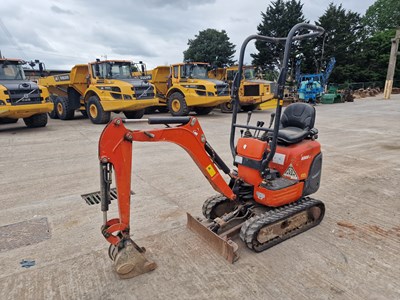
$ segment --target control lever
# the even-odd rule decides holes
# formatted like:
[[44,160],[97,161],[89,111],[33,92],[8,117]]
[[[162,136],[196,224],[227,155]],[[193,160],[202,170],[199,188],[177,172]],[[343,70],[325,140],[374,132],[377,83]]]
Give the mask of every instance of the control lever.
[[[251,118],[252,112],[253,111],[249,111],[248,114],[247,119],[246,126],[248,126]],[[244,134],[244,137],[251,137],[252,135],[249,129],[247,128]]]
[[252,115],[252,111],[248,111],[248,113],[246,125],[248,126]]
[[275,113],[272,113],[271,116],[269,127],[270,129],[272,125],[275,117]]
[[[262,121],[257,121],[257,125],[255,126],[259,127],[263,127],[265,123]],[[255,131],[254,135],[257,139],[260,133],[260,129],[258,129],[256,130]]]
[[[275,115],[275,113],[271,113],[271,116],[269,126],[268,128],[272,128],[271,127],[274,121],[276,113]],[[265,131],[261,137],[261,140],[264,141],[266,141],[267,140],[269,136],[267,130],[266,133]]]

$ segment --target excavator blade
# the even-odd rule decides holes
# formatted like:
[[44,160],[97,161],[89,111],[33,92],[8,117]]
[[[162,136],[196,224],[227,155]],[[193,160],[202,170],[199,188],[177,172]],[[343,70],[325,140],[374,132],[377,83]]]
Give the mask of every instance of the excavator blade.
[[231,240],[227,234],[220,236],[207,228],[207,226],[194,217],[187,213],[187,226],[189,229],[197,234],[205,240],[209,246],[215,250],[229,262],[234,263],[239,257],[237,252],[238,248],[237,244]]
[[132,240],[126,242],[124,247],[121,250],[112,245],[109,251],[110,256],[114,261],[114,269],[121,279],[125,279],[132,278],[145,273],[149,272],[153,270],[157,267],[156,263],[146,258],[144,254],[146,249],[138,247]]

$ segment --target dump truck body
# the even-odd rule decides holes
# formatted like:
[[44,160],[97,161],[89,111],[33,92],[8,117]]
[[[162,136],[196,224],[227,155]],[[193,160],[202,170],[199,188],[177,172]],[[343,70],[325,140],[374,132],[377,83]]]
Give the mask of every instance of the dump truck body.
[[[148,82],[132,76],[132,65],[130,61],[97,61],[87,64],[80,64],[73,67],[70,73],[51,76],[39,79],[41,83],[48,88],[55,102],[55,108],[56,112],[61,119],[68,119],[74,116],[71,111],[79,110],[88,115],[94,123],[108,123],[110,112],[119,112],[123,111],[128,118],[131,116],[140,118],[143,114],[143,109],[150,106],[157,105],[158,101],[155,95],[154,86]],[[68,113],[63,112],[68,109]],[[67,114],[67,118],[63,117]]]
[[[50,100],[48,90],[34,82],[27,80],[24,73],[22,66],[25,62],[18,59],[0,59],[0,123],[11,123],[16,122],[19,118],[23,118],[28,127],[41,127],[46,125],[47,121],[47,117],[42,116],[53,109],[53,104]],[[39,123],[35,121],[35,125],[31,126],[27,122],[27,120],[36,120],[38,117],[41,121]]]
[[220,80],[209,78],[207,72],[208,64],[204,63],[182,63],[169,66],[160,66],[152,70],[151,75],[151,82],[155,85],[159,101],[167,106],[172,115],[177,116],[187,115],[192,110],[199,114],[207,114],[216,106],[226,102],[230,101],[230,97],[229,86]]
[[[271,100],[275,98],[275,95],[277,91],[276,83],[264,80],[258,79],[255,74],[255,68],[251,66],[245,66],[243,72],[243,77],[240,84],[239,91],[239,98],[241,107],[245,110],[251,110],[255,109],[258,105]],[[209,71],[209,76],[226,82],[231,86],[238,69],[237,65],[225,68],[219,68]]]

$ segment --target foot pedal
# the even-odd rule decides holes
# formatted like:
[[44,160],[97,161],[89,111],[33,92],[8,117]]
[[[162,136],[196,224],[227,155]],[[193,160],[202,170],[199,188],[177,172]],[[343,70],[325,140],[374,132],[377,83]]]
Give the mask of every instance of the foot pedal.
[[[89,205],[99,204],[101,201],[100,191],[96,191],[98,192],[94,192],[86,194],[81,195],[82,199]],[[117,191],[116,188],[111,188],[110,191],[110,199],[111,201],[117,199],[118,197]],[[134,195],[134,193],[135,192],[131,191],[131,195]]]

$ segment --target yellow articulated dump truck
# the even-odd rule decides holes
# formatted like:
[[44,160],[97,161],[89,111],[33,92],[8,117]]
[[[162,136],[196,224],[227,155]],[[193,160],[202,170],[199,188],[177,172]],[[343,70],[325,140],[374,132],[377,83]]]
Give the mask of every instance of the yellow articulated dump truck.
[[127,118],[134,119],[139,119],[143,116],[145,107],[153,106],[158,104],[158,100],[155,96],[154,86],[147,81],[132,76],[132,70],[133,66],[132,62],[123,60],[108,60],[102,61],[98,60],[87,64],[74,65],[70,73],[45,77],[39,79],[40,84],[44,85],[49,89],[54,105],[54,110],[51,114],[51,117],[66,120],[74,118],[75,110],[79,110],[84,116],[88,116],[93,123],[98,124],[109,123],[112,112],[123,112]]
[[211,112],[213,108],[219,105],[230,101],[230,96],[229,85],[222,81],[215,79],[208,78],[209,65],[207,63],[195,62],[174,64],[170,66],[159,66],[152,70],[151,75],[151,82],[155,86],[157,95],[161,104],[166,105],[173,116],[187,116],[192,110],[199,115],[205,115]]
[[[240,106],[242,110],[247,111],[255,110],[260,104],[274,99],[277,91],[277,87],[276,83],[259,79],[256,76],[255,67],[251,66],[245,66],[243,72],[243,77],[240,84],[239,93]],[[209,77],[222,80],[231,86],[236,74],[238,70],[238,66],[231,66],[231,67],[212,69],[214,70],[209,71]],[[221,109],[224,111],[232,111],[232,106],[230,102],[221,105]]]
[[53,104],[50,100],[48,90],[34,82],[27,80],[24,71],[23,66],[26,62],[19,59],[10,59],[0,58],[0,123],[16,123],[20,117],[22,118],[27,127],[42,127],[46,126],[48,120],[47,113],[53,110]]

